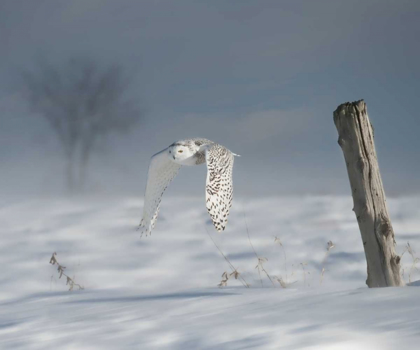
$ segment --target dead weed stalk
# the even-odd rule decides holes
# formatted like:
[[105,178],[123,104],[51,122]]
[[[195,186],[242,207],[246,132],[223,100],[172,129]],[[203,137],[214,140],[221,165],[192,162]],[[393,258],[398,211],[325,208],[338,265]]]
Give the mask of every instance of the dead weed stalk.
[[79,288],[79,290],[83,290],[84,288],[82,285],[78,284],[74,281],[75,276],[73,276],[73,278],[70,277],[63,271],[67,268],[58,262],[56,257],[58,253],[54,252],[52,255],[49,263],[53,265],[57,265],[57,270],[59,274],[59,276],[60,280],[62,276],[66,276],[66,283],[69,287],[69,291],[73,291],[73,289],[75,286]]
[[[236,280],[237,279],[242,283],[244,287],[249,288],[249,285],[241,275],[222,251],[213,238],[207,229],[207,227],[205,227],[208,235],[225,260],[228,264],[232,271],[232,272],[230,276],[234,275]],[[217,285],[220,287],[226,286],[229,278],[229,277],[226,271],[222,276],[222,281]]]
[[284,260],[284,265],[286,281],[285,280],[286,285],[288,282],[288,278],[287,263],[287,259],[286,252],[281,240],[276,235],[274,238],[274,242],[275,244],[279,244],[283,252]]
[[259,275],[262,288],[263,286],[263,281],[261,276],[261,272],[264,272],[274,287],[275,287],[275,284],[272,279],[268,273],[265,269],[263,264],[268,261],[268,259],[263,257],[259,257],[254,247],[250,238],[249,229],[247,223],[246,217],[244,212],[242,212],[243,214],[247,234],[250,245],[257,259],[258,263],[255,268],[256,270],[257,268]]
[[[407,243],[402,254],[400,258],[402,259],[403,255],[407,252],[411,257],[412,258],[412,262],[408,273],[409,283],[413,282],[412,281],[411,278],[413,271],[419,271],[416,265],[420,260],[415,254],[416,254],[408,241]],[[402,275],[404,278],[404,269],[402,269]]]
[[331,249],[333,249],[335,246],[332,241],[328,241],[327,244],[327,249],[324,257],[321,264],[322,266],[321,274],[320,279],[320,285],[322,284],[324,275],[326,270],[325,267],[325,265],[326,261]]

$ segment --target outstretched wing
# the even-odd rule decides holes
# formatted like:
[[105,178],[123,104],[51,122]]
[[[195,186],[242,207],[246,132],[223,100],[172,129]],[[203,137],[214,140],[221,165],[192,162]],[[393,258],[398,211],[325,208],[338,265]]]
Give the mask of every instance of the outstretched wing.
[[232,178],[232,172],[234,160],[234,156],[233,153],[224,147],[218,144],[211,144],[206,149],[207,176],[206,187],[206,206],[210,216],[217,231],[221,232],[225,229],[230,208],[232,204],[233,193]]
[[171,181],[176,175],[181,167],[182,166],[171,161],[167,155],[167,148],[162,151],[152,156],[149,167],[147,183],[144,201],[143,216],[139,227],[142,236],[145,232],[146,235],[150,234],[154,227],[156,222],[159,210],[161,199],[164,192]]

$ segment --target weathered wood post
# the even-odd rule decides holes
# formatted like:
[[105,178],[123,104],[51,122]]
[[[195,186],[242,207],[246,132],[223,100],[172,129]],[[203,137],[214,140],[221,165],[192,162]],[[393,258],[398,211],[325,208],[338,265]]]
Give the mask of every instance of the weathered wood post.
[[369,287],[404,286],[404,281],[400,275],[400,257],[396,255],[394,247],[395,243],[394,234],[386,203],[386,199],[378,164],[374,141],[373,129],[368,117],[366,103],[361,100],[356,102],[340,104],[334,112],[334,120],[339,136],[338,142],[343,152],[349,177],[355,212],[362,238],[367,264],[367,278],[366,283]]

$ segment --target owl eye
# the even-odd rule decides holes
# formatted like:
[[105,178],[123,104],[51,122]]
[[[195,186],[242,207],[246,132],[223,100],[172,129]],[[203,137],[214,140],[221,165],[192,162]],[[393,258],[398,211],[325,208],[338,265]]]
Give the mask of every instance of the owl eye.
[[179,150],[178,153],[183,153],[183,150]]

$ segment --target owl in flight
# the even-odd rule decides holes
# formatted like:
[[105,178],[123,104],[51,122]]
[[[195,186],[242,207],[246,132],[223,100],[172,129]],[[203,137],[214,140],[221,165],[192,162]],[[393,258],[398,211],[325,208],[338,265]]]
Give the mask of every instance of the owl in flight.
[[218,144],[208,140],[199,138],[177,141],[152,157],[149,166],[147,183],[144,201],[143,216],[139,228],[142,234],[150,234],[155,225],[159,211],[162,196],[165,190],[173,178],[175,177],[182,165],[192,166],[202,164],[206,161],[207,167],[206,192],[206,206],[210,216],[217,231],[223,231],[226,226],[230,208],[232,204],[233,193],[232,178],[232,172],[235,154],[230,151],[226,148]]

